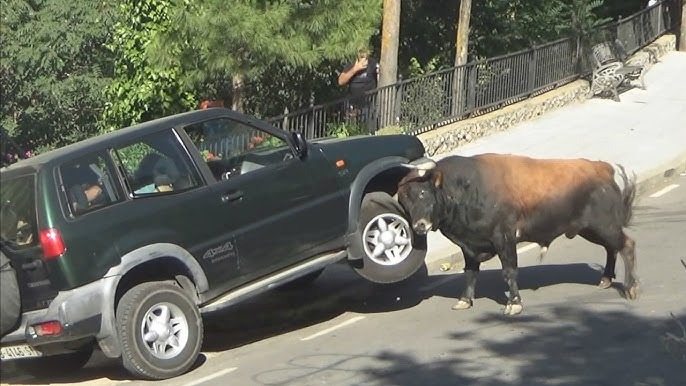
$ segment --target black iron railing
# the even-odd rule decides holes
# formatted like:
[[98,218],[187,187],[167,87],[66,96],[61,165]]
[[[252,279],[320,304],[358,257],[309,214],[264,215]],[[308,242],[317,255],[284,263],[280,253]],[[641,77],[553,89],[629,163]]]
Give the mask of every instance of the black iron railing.
[[360,100],[341,99],[268,119],[273,124],[287,130],[302,132],[307,138],[316,138],[330,135],[343,127],[353,132],[374,132],[379,129],[394,126],[400,131],[415,135],[428,131],[438,126],[494,110],[567,83],[591,72],[593,64],[589,57],[589,46],[604,41],[618,42],[617,46],[623,50],[622,59],[642,48],[672,28],[669,8],[673,3],[666,0],[624,19],[601,26],[584,39],[566,38],[518,52],[483,60],[474,61],[464,65],[405,80],[369,92]]

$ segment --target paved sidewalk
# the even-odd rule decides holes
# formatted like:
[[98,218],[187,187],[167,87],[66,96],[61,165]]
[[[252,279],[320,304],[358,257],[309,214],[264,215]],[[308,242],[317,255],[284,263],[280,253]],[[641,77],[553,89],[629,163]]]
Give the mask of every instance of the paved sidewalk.
[[[648,71],[645,78],[647,90],[631,89],[620,95],[621,103],[606,99],[595,98],[548,113],[535,120],[520,124],[506,131],[483,137],[452,152],[433,156],[434,160],[450,155],[471,155],[489,152],[517,154],[543,158],[569,158],[580,157],[622,164],[630,172],[636,172],[640,188],[669,169],[686,166],[686,52],[670,52]],[[426,263],[432,267],[447,261],[461,262],[460,249],[437,232],[430,232],[429,237],[429,251]]]

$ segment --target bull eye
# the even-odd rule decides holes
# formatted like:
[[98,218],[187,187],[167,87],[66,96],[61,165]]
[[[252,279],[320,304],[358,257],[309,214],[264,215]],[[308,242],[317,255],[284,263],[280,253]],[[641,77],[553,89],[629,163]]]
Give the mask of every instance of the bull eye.
[[425,195],[425,190],[421,190],[419,196],[420,199],[423,199]]

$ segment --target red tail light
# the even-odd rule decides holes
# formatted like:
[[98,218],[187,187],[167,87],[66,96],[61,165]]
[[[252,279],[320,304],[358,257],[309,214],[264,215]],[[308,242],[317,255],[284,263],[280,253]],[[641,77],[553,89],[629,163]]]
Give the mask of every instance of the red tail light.
[[49,260],[57,258],[65,252],[66,248],[60,232],[54,228],[47,229],[41,230],[39,234],[40,242],[43,252],[44,259]]
[[62,325],[57,321],[49,321],[33,326],[35,333],[39,336],[49,336],[60,335],[63,330]]

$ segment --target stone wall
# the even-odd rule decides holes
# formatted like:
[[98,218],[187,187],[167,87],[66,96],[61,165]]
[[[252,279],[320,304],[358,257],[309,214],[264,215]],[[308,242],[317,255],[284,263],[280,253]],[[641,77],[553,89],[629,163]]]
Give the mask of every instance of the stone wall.
[[[451,151],[466,143],[499,131],[504,131],[521,122],[533,119],[545,113],[570,104],[586,100],[589,92],[589,82],[585,80],[578,80],[542,94],[477,117],[463,120],[438,128],[418,136],[423,143],[429,156]],[[669,34],[661,37],[633,55],[628,61],[633,64],[653,63],[669,51],[675,51],[676,35]]]

